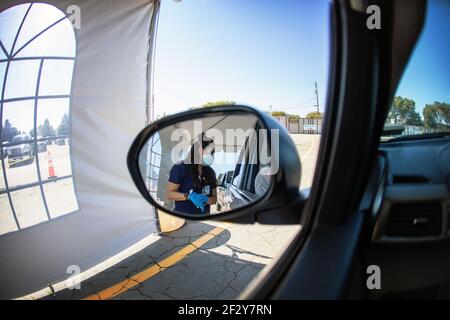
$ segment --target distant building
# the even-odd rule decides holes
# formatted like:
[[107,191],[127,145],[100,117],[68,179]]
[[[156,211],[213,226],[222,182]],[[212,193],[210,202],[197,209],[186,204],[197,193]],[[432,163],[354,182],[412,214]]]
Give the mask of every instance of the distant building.
[[273,115],[273,117],[285,127],[290,133],[295,134],[321,134],[322,128],[323,119],[317,119],[303,118],[294,116],[284,115]]

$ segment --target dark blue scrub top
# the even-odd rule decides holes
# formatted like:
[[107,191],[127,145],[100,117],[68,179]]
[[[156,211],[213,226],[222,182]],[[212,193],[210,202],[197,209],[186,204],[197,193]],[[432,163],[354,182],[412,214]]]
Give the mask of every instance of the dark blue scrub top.
[[[185,193],[189,193],[192,188],[194,192],[201,193],[203,188],[209,186],[210,192],[207,196],[211,196],[212,189],[217,187],[216,176],[214,171],[211,167],[207,166],[203,166],[202,170],[202,174],[201,183],[198,187],[194,187],[192,176],[191,172],[189,170],[187,165],[181,162],[182,163],[175,164],[170,171],[169,181],[175,184],[179,184],[178,192]],[[205,211],[203,212],[198,208],[189,200],[185,201],[175,201],[175,206],[174,210],[179,212],[188,213],[194,213],[205,214],[210,212],[210,205],[205,205]]]

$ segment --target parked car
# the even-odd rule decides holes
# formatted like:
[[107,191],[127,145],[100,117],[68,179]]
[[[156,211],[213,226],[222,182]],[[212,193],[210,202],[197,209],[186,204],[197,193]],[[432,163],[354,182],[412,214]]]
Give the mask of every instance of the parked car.
[[3,158],[5,159],[7,157],[7,153],[8,147],[5,147],[4,145],[10,144],[9,143],[9,141],[4,141],[3,144],[4,147],[3,148]]
[[65,140],[66,139],[60,139],[56,140],[56,145],[60,146],[65,145],[66,145]]
[[23,135],[18,135],[13,138],[11,143],[16,145],[9,147],[7,152],[8,156],[8,165],[12,165],[16,163],[29,160],[33,161],[34,151],[33,153],[33,148],[31,140],[32,140],[31,136],[27,134],[21,134]]
[[38,142],[37,144],[37,148],[36,152],[39,153],[46,152],[47,150],[47,144],[44,142]]

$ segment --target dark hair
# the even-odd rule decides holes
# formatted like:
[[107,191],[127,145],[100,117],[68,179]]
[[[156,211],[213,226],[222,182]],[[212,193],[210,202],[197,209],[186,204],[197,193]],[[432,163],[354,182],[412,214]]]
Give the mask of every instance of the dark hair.
[[211,154],[214,155],[215,151],[214,139],[208,138],[203,132],[199,137],[197,141],[193,143],[187,156],[183,163],[188,167],[188,171],[191,176],[193,183],[194,187],[201,187],[200,182],[198,179],[199,176],[198,165],[202,163],[199,153],[199,147],[201,146],[202,150],[207,148],[211,149]]

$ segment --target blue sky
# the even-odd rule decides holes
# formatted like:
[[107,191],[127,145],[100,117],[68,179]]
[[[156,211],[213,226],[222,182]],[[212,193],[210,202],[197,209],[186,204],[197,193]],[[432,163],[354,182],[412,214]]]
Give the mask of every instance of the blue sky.
[[[303,1],[235,0],[185,0],[178,2],[171,0],[163,0],[160,14],[155,75],[155,114],[172,113],[213,100],[233,100],[265,109],[272,105],[272,110],[281,110],[302,115],[314,110],[314,80],[319,84],[319,105],[324,106],[328,73],[329,51],[329,0]],[[416,100],[417,111],[421,114],[424,105],[435,101],[450,102],[450,0],[432,0],[428,9],[425,28],[396,94]]]
[[319,103],[323,108],[328,71],[329,42],[329,0],[303,1],[237,0],[185,0],[178,2],[171,0],[163,0],[160,13],[156,54],[155,81],[155,114],[172,113],[210,101],[221,100],[232,100],[265,109],[272,105],[272,110],[284,109],[291,113],[305,113],[314,110],[314,82],[317,81],[319,88]]
[[[328,74],[329,50],[329,0],[290,1],[286,0],[184,0],[180,2],[172,0],[163,0],[160,14],[156,53],[155,86],[155,114],[173,113],[214,100],[232,100],[267,110],[271,105],[273,111],[278,110],[303,115],[315,109],[314,81],[319,85],[319,102],[322,112],[324,107]],[[396,94],[416,100],[417,111],[421,114],[424,105],[435,101],[450,102],[450,0],[432,0],[428,10],[425,28],[401,81]],[[59,24],[20,53],[21,56],[53,54],[64,56],[73,56],[75,51],[75,40],[65,35],[73,32],[68,22]],[[5,98],[34,95],[38,61],[12,62]],[[70,81],[72,70],[72,62],[45,62],[43,73],[42,94],[61,94],[68,93]],[[57,10],[42,4],[34,4],[18,41],[19,45],[24,43],[46,25],[52,23],[63,14]],[[9,49],[27,5],[22,5],[0,15],[0,38]],[[29,101],[5,104],[3,117],[11,119],[20,130],[29,131],[32,125],[32,106]],[[63,114],[68,111],[68,101],[62,99],[58,101],[44,101],[39,105],[38,124],[47,117],[56,128]],[[6,63],[0,63],[0,84],[2,84]]]
[[401,81],[396,94],[405,97],[415,100],[417,112],[422,115],[423,107],[427,104],[431,104],[435,101],[450,103],[450,1],[446,0],[432,0],[428,8],[425,26]]

